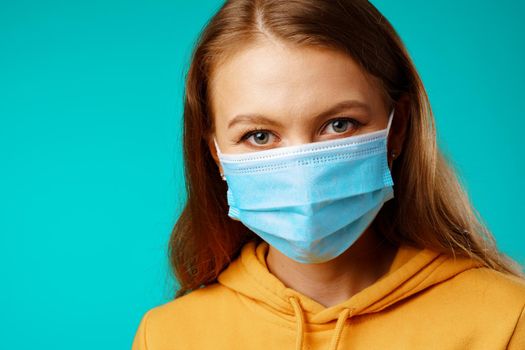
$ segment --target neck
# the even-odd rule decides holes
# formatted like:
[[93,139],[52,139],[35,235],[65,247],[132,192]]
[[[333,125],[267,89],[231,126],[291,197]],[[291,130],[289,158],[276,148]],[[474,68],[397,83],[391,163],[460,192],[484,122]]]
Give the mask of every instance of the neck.
[[270,245],[266,259],[268,269],[288,287],[297,291],[309,297],[324,306],[329,307],[344,301],[376,281],[388,271],[397,251],[397,247],[389,243],[384,237],[378,235],[370,226],[353,245],[339,256],[327,262],[315,264],[304,264],[289,258]]

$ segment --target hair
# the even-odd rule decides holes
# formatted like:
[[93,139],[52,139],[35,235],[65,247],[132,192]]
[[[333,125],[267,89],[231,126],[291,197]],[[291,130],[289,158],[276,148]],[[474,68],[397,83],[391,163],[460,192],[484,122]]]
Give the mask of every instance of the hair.
[[240,222],[228,217],[227,186],[220,176],[208,142],[214,126],[211,113],[209,88],[213,71],[230,56],[261,38],[267,37],[297,46],[310,46],[339,50],[349,55],[369,74],[379,80],[384,94],[394,106],[405,95],[408,105],[407,129],[402,152],[392,164],[395,197],[385,203],[373,222],[373,227],[392,243],[427,248],[450,255],[466,256],[481,261],[483,266],[525,279],[522,267],[498,249],[494,238],[471,203],[450,162],[437,146],[434,119],[427,93],[412,61],[402,41],[388,20],[370,3],[364,0],[230,0],[221,6],[202,31],[194,48],[185,83],[183,133],[184,172],[187,198],[181,213],[173,228],[169,242],[168,253],[172,271],[180,286],[174,298],[217,281],[218,276],[238,254],[245,242],[261,239]]

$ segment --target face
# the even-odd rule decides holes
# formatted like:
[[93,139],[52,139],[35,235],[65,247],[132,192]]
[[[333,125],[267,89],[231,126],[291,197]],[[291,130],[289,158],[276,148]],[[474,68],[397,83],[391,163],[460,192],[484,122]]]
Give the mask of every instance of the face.
[[[214,135],[221,152],[234,154],[251,152],[346,137],[363,134],[386,128],[390,111],[386,103],[377,80],[368,74],[349,56],[333,50],[312,47],[300,48],[267,41],[261,41],[240,51],[214,70],[210,84],[210,101],[215,127],[208,143],[219,168],[222,173],[213,142]],[[392,123],[397,118],[397,110]]]

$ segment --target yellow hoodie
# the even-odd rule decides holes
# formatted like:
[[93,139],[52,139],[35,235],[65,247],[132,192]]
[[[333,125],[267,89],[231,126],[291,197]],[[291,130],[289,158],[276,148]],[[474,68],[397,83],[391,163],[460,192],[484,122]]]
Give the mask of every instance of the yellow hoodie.
[[292,350],[380,349],[496,349],[525,350],[525,284],[523,280],[482,267],[475,261],[464,258],[453,258],[425,249],[421,250],[407,245],[400,246],[388,273],[371,285],[345,301],[330,307],[325,307],[312,299],[286,286],[268,270],[266,263],[268,244],[263,241],[258,244],[250,242],[243,247],[240,255],[218,276],[218,282],[151,309],[144,314],[134,338],[132,350],[245,349],[253,350],[288,349]]

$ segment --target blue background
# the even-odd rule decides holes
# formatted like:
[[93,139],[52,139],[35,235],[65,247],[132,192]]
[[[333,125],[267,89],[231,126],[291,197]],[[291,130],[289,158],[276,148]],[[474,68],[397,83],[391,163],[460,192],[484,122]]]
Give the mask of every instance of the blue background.
[[[181,142],[182,90],[184,75],[196,35],[222,1],[200,1],[198,6],[184,1],[51,1],[3,0],[0,4],[0,268],[0,332],[4,349],[129,349],[140,318],[150,308],[170,300],[175,282],[169,278],[166,250],[168,238],[184,199]],[[523,86],[525,79],[525,23],[520,16],[525,12],[524,1],[377,1],[372,1],[394,25],[405,42],[426,85],[436,116],[439,144],[454,163],[475,207],[493,232],[501,249],[525,265],[525,241],[523,228],[525,163],[524,159]]]

